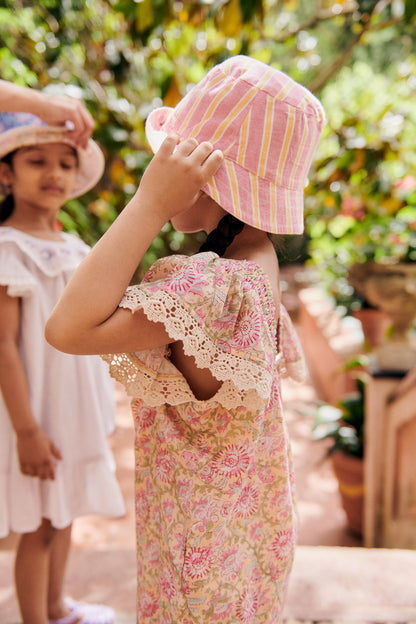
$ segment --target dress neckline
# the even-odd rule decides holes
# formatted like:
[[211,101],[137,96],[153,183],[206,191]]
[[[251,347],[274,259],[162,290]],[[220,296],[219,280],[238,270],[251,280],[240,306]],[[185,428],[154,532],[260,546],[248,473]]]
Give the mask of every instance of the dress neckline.
[[65,233],[61,232],[62,240],[55,239],[45,238],[33,235],[23,230],[21,230],[12,226],[7,225],[5,226],[0,226],[0,229],[6,230],[10,230],[19,235],[25,236],[35,240],[43,243],[48,242],[46,243],[61,244],[66,242]]

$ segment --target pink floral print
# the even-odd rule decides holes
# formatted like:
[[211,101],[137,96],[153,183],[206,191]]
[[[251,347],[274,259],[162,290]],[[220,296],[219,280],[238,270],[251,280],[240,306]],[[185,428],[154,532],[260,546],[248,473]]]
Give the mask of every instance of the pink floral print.
[[[140,292],[138,299],[151,307],[153,299],[162,322],[172,314],[169,302],[174,302],[175,310],[183,308],[195,327],[200,327],[199,340],[192,333],[187,344],[190,353],[203,349],[207,340],[220,352],[253,364],[254,369],[270,373],[267,397],[261,384],[253,402],[243,400],[234,408],[226,408],[220,392],[209,401],[178,400],[176,392],[169,393],[168,388],[186,383],[163,349],[135,354],[126,364],[129,377],[143,378],[144,395],[137,394],[132,403],[136,432],[136,514],[138,569],[137,621],[141,624],[201,624],[210,622],[224,624],[277,624],[281,618],[288,576],[291,568],[296,537],[296,519],[289,445],[281,409],[279,369],[275,361],[278,353],[277,326],[271,294],[264,272],[252,263],[220,259],[209,252],[189,258],[174,256],[157,262],[148,273],[143,284],[135,289]],[[233,385],[237,373],[224,364],[224,377]],[[285,352],[295,359],[300,355],[296,345],[285,347]],[[293,330],[289,329],[284,339],[291,341]],[[256,372],[253,379],[260,379],[261,374]],[[135,297],[134,290],[127,297]]]

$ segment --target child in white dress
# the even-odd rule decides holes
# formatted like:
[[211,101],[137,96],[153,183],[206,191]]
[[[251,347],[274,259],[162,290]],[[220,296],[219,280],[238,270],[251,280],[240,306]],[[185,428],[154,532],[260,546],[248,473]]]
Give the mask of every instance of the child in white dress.
[[95,185],[103,172],[103,156],[97,145],[90,139],[85,149],[75,146],[65,128],[48,126],[35,116],[22,113],[2,113],[0,117],[0,191],[4,198],[0,211],[0,539],[12,531],[21,534],[16,556],[15,571],[16,592],[24,624],[46,624],[53,621],[62,624],[111,624],[114,620],[113,610],[99,605],[80,606],[64,601],[62,594],[65,569],[70,546],[72,521],[79,516],[92,513],[114,518],[124,514],[124,505],[114,471],[114,461],[106,439],[114,425],[114,407],[113,386],[103,363],[95,356],[82,357],[65,355],[48,345],[44,337],[44,326],[49,315],[74,270],[89,251],[89,247],[76,237],[59,231],[55,226],[57,213],[66,200],[84,193]]

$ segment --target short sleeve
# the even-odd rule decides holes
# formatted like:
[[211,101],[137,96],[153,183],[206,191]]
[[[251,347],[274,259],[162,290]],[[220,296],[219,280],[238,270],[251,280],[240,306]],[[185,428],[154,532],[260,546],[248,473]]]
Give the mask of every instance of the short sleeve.
[[299,382],[303,381],[306,376],[306,369],[304,356],[300,341],[286,308],[282,305],[280,309],[279,336],[280,350],[281,352],[280,371],[283,377],[290,377]]
[[[119,306],[132,310],[143,309],[147,317],[154,322],[161,322],[172,339],[182,341],[186,355],[193,356],[199,368],[208,368],[218,380],[234,384],[240,393],[255,390],[260,397],[268,400],[276,370],[277,346],[276,335],[277,329],[273,298],[264,273],[255,263],[218,258],[216,254],[210,252],[195,255],[189,258],[184,256],[171,256],[155,263],[146,276],[142,284],[128,288]],[[128,355],[130,367],[135,357],[139,359],[136,368],[145,367],[148,377],[161,374],[166,353],[161,349]],[[145,373],[135,370],[141,375]]]
[[0,244],[0,285],[6,286],[8,295],[14,297],[24,297],[30,295],[36,286],[36,282],[30,271],[27,268],[24,261],[25,255],[13,241],[5,241]]

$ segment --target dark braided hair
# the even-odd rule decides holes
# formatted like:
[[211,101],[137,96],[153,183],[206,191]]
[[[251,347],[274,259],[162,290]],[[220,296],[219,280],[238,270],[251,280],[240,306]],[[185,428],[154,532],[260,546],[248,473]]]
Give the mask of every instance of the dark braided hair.
[[[14,199],[12,194],[10,194],[5,197],[3,201],[0,202],[0,223],[3,223],[6,219],[10,217],[13,212],[14,208]],[[13,156],[16,150],[9,153],[2,158],[1,161],[4,162],[10,166],[12,166],[12,162]]]
[[212,251],[218,254],[218,256],[222,257],[229,246],[233,241],[236,235],[240,233],[244,227],[244,223],[239,220],[228,212],[219,222],[217,226],[207,237],[206,241],[201,246],[198,252]]

